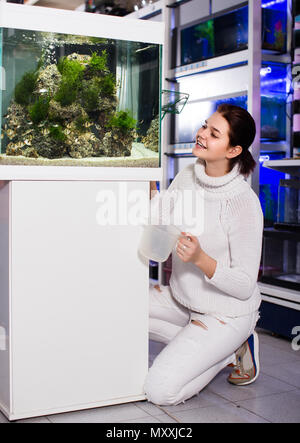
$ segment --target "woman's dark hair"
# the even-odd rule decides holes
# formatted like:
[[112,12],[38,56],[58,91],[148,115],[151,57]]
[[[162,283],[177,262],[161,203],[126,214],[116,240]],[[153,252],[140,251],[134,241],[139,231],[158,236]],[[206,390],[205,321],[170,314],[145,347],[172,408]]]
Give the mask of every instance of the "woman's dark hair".
[[217,108],[217,112],[221,114],[227,121],[230,127],[229,134],[230,145],[234,147],[238,145],[242,146],[242,152],[236,157],[230,160],[231,170],[237,162],[239,166],[240,173],[246,177],[252,173],[255,168],[256,164],[249,149],[253,142],[256,134],[256,126],[253,118],[248,111],[240,107],[227,104],[222,104]]

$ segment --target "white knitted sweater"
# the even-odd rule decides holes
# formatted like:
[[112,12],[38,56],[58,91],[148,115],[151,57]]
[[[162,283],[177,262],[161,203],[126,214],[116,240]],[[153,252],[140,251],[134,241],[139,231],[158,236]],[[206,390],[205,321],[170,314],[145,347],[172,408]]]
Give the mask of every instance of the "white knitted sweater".
[[[168,191],[190,189],[195,191],[199,190],[204,198],[204,219],[203,232],[198,238],[201,247],[206,253],[217,261],[215,273],[210,280],[195,264],[183,262],[174,251],[172,255],[172,272],[170,284],[173,295],[178,302],[192,310],[203,313],[219,314],[231,317],[236,317],[246,315],[257,310],[261,302],[261,297],[257,283],[258,274],[261,256],[263,223],[263,215],[258,197],[240,173],[237,165],[227,174],[221,177],[211,177],[206,174],[204,161],[198,159],[195,163],[183,169],[175,178]],[[187,226],[187,232],[191,232]]]

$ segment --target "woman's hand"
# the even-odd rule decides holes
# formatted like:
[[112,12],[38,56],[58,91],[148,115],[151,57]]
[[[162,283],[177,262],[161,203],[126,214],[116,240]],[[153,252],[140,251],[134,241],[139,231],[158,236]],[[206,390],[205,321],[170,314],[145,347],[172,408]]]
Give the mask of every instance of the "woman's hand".
[[217,264],[216,260],[206,254],[201,247],[197,238],[196,237],[184,232],[181,232],[182,236],[178,239],[176,250],[178,256],[183,262],[187,263],[189,262],[194,264],[210,279],[212,278],[215,272]]
[[178,239],[176,250],[178,256],[182,261],[187,263],[190,262],[196,264],[201,260],[201,256],[203,252],[199,243],[198,238],[189,234],[181,231],[182,236]]

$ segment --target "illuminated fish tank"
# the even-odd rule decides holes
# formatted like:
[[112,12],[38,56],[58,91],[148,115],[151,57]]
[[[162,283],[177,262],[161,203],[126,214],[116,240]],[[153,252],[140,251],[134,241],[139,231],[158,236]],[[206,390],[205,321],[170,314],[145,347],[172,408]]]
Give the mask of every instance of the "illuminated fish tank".
[[227,54],[248,48],[248,7],[246,6],[208,20],[204,20],[197,24],[181,30],[181,64],[183,65]]
[[136,22],[120,18],[68,11],[56,11],[56,19],[51,9],[7,4],[1,5],[0,32],[0,52],[2,81],[1,96],[1,146],[0,165],[104,166],[160,168],[160,132],[161,58],[162,46],[159,40],[161,32],[155,33],[146,27],[136,26]]
[[[261,70],[261,142],[277,142],[286,140],[287,134],[286,112],[287,106],[287,100],[290,88],[290,83],[287,66],[282,63],[268,62],[263,62]],[[248,99],[247,94],[239,93],[219,99],[197,99],[194,94],[187,103],[181,114],[176,116],[176,131],[174,137],[174,143],[191,143],[195,140],[195,136],[201,124],[212,114],[217,110],[218,106],[224,103],[235,105],[247,109],[248,107]],[[195,91],[193,77],[186,77],[182,83],[182,91]],[[198,78],[199,84],[203,85],[205,90],[210,86],[215,84],[216,79],[211,80],[209,84],[206,79],[201,83],[201,73]]]
[[264,223],[265,227],[272,227],[277,219],[278,206],[279,202],[278,197],[278,189],[280,180],[285,178],[285,174],[279,171],[270,169],[263,166],[264,161],[274,160],[278,160],[282,159],[286,157],[285,151],[262,151],[259,160],[259,197],[262,209],[264,216]]
[[217,110],[218,106],[224,103],[242,107],[247,109],[247,98],[246,94],[241,96],[231,97],[225,99],[213,100],[206,100],[188,103],[182,113],[176,116],[176,124],[175,143],[193,143],[197,132],[202,124]]
[[286,139],[286,112],[288,93],[290,86],[288,76],[287,65],[280,63],[263,63],[261,71],[261,137],[262,141],[278,141]]
[[285,53],[287,48],[287,0],[279,0],[275,1],[262,1],[262,49],[268,50],[274,52]]
[[[180,35],[181,49],[181,60],[180,64],[184,65],[248,49],[248,6],[246,5],[227,12],[221,12],[211,17],[201,20],[199,23],[183,28]],[[262,49],[276,53],[285,53],[287,48],[287,0],[262,1]]]

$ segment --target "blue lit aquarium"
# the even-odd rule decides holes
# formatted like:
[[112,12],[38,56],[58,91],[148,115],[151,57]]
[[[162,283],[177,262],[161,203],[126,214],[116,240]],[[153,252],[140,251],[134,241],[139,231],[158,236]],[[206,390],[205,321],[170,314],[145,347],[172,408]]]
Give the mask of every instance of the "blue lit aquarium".
[[247,110],[247,96],[243,95],[224,99],[203,101],[187,103],[181,114],[176,117],[176,126],[175,143],[194,143],[197,131],[204,122],[208,118],[216,111],[218,106],[223,103],[227,103],[242,107]]
[[191,27],[185,29],[181,31],[181,65],[190,63],[214,57],[215,55],[214,41],[213,20],[209,20]]
[[[216,16],[185,28],[181,30],[181,59],[180,64],[184,65],[211,58],[216,57],[243,50],[248,48],[248,6],[244,6],[226,13],[221,13]],[[287,38],[287,0],[262,1],[262,49],[278,53],[282,53],[286,52]]]
[[261,137],[262,141],[278,141],[286,139],[286,113],[287,89],[287,69],[286,65],[278,63],[265,63],[262,65],[261,76]]
[[246,6],[217,17],[214,20],[214,29],[215,51],[215,56],[219,56],[248,48],[248,7]]
[[[289,86],[287,68],[284,63],[262,63],[261,76],[261,142],[274,142],[286,140],[286,104]],[[175,143],[193,143],[195,135],[200,126],[212,113],[216,111],[219,105],[225,103],[232,104],[247,109],[247,95],[240,95],[242,96],[228,97],[217,100],[191,101],[187,103],[181,114],[176,117],[176,126]],[[198,81],[201,82],[201,73]]]
[[181,31],[181,65],[187,64],[245,49],[248,47],[248,6],[230,12],[202,22],[186,28]]
[[280,0],[268,1],[262,1],[262,49],[268,50],[274,52],[286,53],[287,44],[287,0]]
[[0,92],[1,110],[1,134],[0,165],[104,166],[160,167],[160,104],[161,82],[161,44],[144,41],[131,41],[124,38],[108,38],[101,35],[101,26],[98,27],[99,36],[89,35],[89,28],[86,34],[77,35],[76,30],[77,26],[75,21],[73,28],[76,34],[25,29],[2,25],[0,29],[0,66],[5,75],[5,88]]
[[259,197],[263,212],[264,218],[265,226],[272,226],[277,220],[277,216],[279,204],[278,199],[278,189],[280,180],[285,178],[285,174],[281,172],[271,169],[264,167],[263,164],[264,161],[275,160],[279,160],[285,158],[286,154],[284,151],[272,152],[265,151],[261,153],[259,160],[259,166],[260,170],[259,172],[260,182]]

